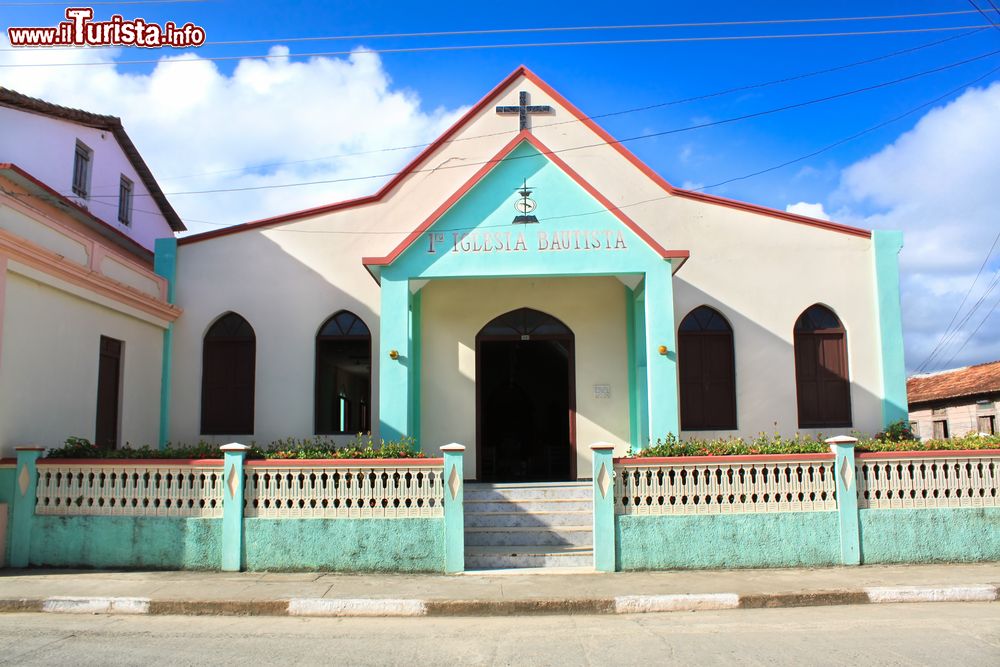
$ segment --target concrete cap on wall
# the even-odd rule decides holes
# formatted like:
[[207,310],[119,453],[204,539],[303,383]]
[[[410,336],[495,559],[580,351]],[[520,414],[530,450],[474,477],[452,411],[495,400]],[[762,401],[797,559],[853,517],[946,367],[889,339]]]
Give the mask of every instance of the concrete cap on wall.
[[220,450],[224,452],[244,452],[250,449],[249,446],[234,442],[221,446]]
[[46,447],[38,445],[27,445],[15,447],[15,451],[45,451]]
[[858,440],[857,438],[845,435],[841,435],[826,439],[824,442],[832,447],[837,445],[848,446],[853,446],[857,444]]
[[457,443],[451,443],[440,448],[441,452],[464,452],[466,448],[465,446]]
[[615,448],[615,444],[605,442],[598,442],[590,445],[590,449],[595,451],[602,450],[612,450]]

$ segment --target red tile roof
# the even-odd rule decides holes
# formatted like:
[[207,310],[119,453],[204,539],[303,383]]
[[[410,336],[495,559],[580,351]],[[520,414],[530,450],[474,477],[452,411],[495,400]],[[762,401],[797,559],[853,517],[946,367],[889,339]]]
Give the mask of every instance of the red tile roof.
[[951,398],[992,393],[1000,393],[1000,360],[987,363],[924,375],[913,376],[906,381],[909,404],[921,403]]

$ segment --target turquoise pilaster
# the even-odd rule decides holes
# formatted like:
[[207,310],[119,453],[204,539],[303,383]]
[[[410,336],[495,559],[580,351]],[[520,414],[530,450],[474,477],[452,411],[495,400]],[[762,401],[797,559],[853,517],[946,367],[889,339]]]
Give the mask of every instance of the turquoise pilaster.
[[392,279],[383,274],[381,285],[380,316],[379,377],[380,438],[387,441],[398,439],[411,433],[410,413],[411,407],[411,369],[413,362],[411,353],[410,310],[411,297],[407,279]]
[[857,484],[855,462],[855,446],[858,439],[848,436],[839,436],[825,440],[835,456],[835,471],[838,515],[839,521],[841,563],[845,565],[859,565],[861,561]]
[[593,525],[594,567],[597,572],[614,572],[616,568],[614,509],[614,467],[613,457],[614,445],[607,443],[596,443],[591,445],[593,468]]
[[459,573],[464,571],[464,541],[465,537],[464,516],[464,446],[456,443],[441,447],[444,459],[444,498],[445,538],[445,573]]
[[224,454],[223,481],[223,526],[221,567],[222,571],[241,571],[243,557],[244,479],[244,461],[249,447],[238,443],[232,443],[220,447]]
[[645,320],[646,338],[645,345],[648,385],[649,437],[653,439],[664,438],[670,434],[679,435],[679,412],[675,334],[674,328],[672,282],[671,265],[664,263],[655,270],[648,272],[645,279]]
[[35,516],[37,480],[37,460],[45,450],[40,447],[20,447],[15,449],[17,458],[15,478],[15,486],[11,516],[9,558],[9,567],[21,568],[29,566],[32,528]]
[[[169,439],[170,398],[172,370],[172,345],[173,323],[169,323],[163,333],[162,365],[161,374],[160,417],[158,443],[159,449],[164,449]],[[172,237],[155,239],[154,272],[167,281],[167,302],[173,304],[176,278],[177,239]]]
[[636,376],[637,372],[636,365],[636,347],[634,337],[635,298],[633,290],[626,286],[624,289],[625,293],[625,331],[628,387],[629,405],[629,450],[633,453],[639,449],[638,444],[639,433],[638,422]]
[[903,246],[903,234],[899,231],[876,231],[872,233],[873,249],[877,290],[877,302],[880,337],[883,393],[882,400],[883,426],[908,419],[908,409],[899,280],[898,255]]

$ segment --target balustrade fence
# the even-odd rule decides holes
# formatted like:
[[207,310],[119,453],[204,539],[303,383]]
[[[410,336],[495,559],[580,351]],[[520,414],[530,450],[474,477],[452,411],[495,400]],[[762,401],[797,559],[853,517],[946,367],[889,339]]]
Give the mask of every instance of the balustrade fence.
[[[615,512],[620,515],[674,515],[822,511],[837,509],[833,456],[824,453],[795,456],[715,457],[684,457],[617,460],[614,468]],[[859,509],[1000,507],[1000,459],[995,452],[932,453],[911,453],[858,453],[854,468]]]
[[[441,458],[362,461],[249,461],[244,469],[244,516],[265,518],[393,518],[442,516],[444,490]],[[200,517],[215,518],[223,516],[223,461],[79,461],[39,460],[35,512],[40,515]]]

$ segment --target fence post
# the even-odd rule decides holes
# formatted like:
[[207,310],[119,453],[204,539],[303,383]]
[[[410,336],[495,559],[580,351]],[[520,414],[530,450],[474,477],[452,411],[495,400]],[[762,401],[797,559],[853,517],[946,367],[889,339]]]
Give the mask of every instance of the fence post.
[[854,449],[858,439],[848,436],[842,435],[825,440],[835,456],[835,475],[840,537],[841,562],[845,565],[859,565],[861,560],[857,485]]
[[594,567],[597,572],[614,572],[616,568],[616,556],[614,510],[614,466],[613,457],[614,445],[604,442],[591,444],[593,471],[593,523]]
[[465,446],[455,443],[441,447],[444,459],[444,503],[443,507],[445,527],[445,573],[459,573],[464,571],[465,532],[464,523],[464,458]]
[[249,447],[236,442],[219,447],[224,454],[223,479],[223,524],[221,566],[221,570],[237,572],[242,569],[244,498],[244,461]]
[[37,482],[37,460],[45,450],[42,446],[16,447],[16,471],[10,532],[9,566],[13,568],[22,568],[29,566],[32,527],[35,513]]

